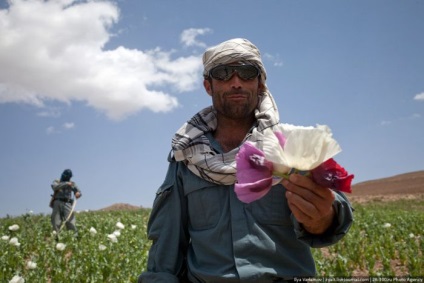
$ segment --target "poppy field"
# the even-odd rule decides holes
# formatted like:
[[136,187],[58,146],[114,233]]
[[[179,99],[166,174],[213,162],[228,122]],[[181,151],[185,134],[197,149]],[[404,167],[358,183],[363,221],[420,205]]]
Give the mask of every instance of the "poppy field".
[[[147,240],[146,233],[149,209],[141,209],[134,211],[102,211],[82,212],[77,214],[78,237],[67,231],[63,231],[56,235],[52,233],[49,215],[39,215],[27,214],[17,217],[0,218],[0,282],[136,282],[139,274],[145,269],[150,242]],[[355,221],[347,236],[334,246],[313,250],[319,276],[331,277],[368,276],[423,276],[424,272],[423,247],[424,199],[381,203],[355,204]]]

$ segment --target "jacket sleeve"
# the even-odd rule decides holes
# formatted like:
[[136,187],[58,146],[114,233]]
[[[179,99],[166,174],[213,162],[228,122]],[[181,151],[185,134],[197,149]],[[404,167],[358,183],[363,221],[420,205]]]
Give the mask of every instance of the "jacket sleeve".
[[72,182],[72,190],[74,193],[74,194],[78,192],[81,194],[82,197],[82,193],[81,191],[75,182]]
[[53,181],[51,185],[52,190],[55,192],[59,189],[61,188],[59,187],[60,181],[58,179],[57,179],[53,180]]
[[335,211],[335,217],[331,226],[327,230],[327,231],[320,235],[315,235],[308,233],[296,219],[292,214],[292,221],[294,225],[296,235],[298,239],[304,242],[313,248],[319,248],[335,244],[341,239],[343,238],[350,228],[353,222],[353,209],[349,201],[346,197],[342,192],[335,191],[336,197],[335,201],[333,203],[333,207]]
[[57,179],[53,181],[51,185],[52,189],[55,193],[67,187],[68,186],[69,186],[67,182],[61,182]]
[[185,270],[185,260],[188,243],[188,235],[186,227],[186,206],[180,183],[177,174],[178,163],[171,160],[164,183],[160,187],[157,192],[148,224],[148,238],[153,242],[149,252],[147,267],[147,271],[143,272],[139,277],[138,282],[148,283],[153,282],[157,283],[161,282],[166,283],[178,283],[180,278]]

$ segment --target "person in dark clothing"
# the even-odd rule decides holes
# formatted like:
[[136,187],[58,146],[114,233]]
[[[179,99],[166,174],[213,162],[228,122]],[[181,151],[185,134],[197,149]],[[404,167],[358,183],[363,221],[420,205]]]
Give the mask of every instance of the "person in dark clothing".
[[64,223],[62,222],[66,221],[65,225],[68,230],[73,230],[77,235],[76,221],[74,213],[72,210],[74,200],[72,195],[73,193],[76,199],[80,198],[82,195],[80,190],[74,181],[70,181],[73,175],[71,169],[65,169],[62,174],[60,180],[55,179],[51,185],[51,187],[54,192],[53,197],[52,208],[51,221],[53,229],[58,233]]

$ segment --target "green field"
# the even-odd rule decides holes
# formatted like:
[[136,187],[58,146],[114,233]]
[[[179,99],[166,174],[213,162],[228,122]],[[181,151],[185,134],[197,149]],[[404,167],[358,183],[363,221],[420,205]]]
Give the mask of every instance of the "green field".
[[[16,275],[23,277],[26,282],[135,282],[139,274],[144,270],[150,243],[146,237],[146,226],[150,210],[144,209],[136,211],[86,212],[77,214],[77,224],[79,231],[79,239],[75,239],[67,230],[59,234],[59,243],[66,245],[63,250],[59,250],[54,236],[51,231],[49,215],[25,215],[18,217],[9,217],[0,219],[0,282],[9,282]],[[347,236],[337,244],[328,248],[313,250],[317,265],[318,275],[327,276],[424,276],[423,245],[424,199],[384,203],[375,202],[364,205],[355,204],[355,222]],[[122,223],[125,227],[117,228],[117,222]],[[15,230],[12,225],[18,225],[20,229]]]

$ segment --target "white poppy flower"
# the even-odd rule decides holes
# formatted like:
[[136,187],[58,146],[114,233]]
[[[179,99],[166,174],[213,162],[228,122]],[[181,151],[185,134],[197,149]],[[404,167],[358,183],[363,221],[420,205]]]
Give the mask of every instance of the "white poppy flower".
[[9,241],[10,237],[6,235],[4,235],[4,237],[3,235],[1,239],[5,241]]
[[98,247],[100,251],[102,251],[106,250],[107,247],[105,245],[101,244],[99,244],[99,247]]
[[133,230],[137,228],[137,226],[135,225],[131,225],[131,229]]
[[11,231],[15,231],[19,230],[19,225],[15,224],[13,225],[8,227],[9,230]]
[[89,231],[90,231],[91,235],[96,235],[97,233],[96,229],[93,227],[91,227]]
[[11,238],[9,242],[10,244],[15,246],[18,247],[21,245],[16,237],[12,237],[14,238]]
[[56,245],[56,249],[60,251],[62,251],[66,248],[66,244],[62,243],[57,243]]
[[117,222],[116,225],[117,228],[120,229],[124,229],[125,228],[124,224],[120,223],[122,222]]
[[117,237],[121,236],[121,232],[118,230],[114,231],[113,234]]
[[110,234],[106,237],[113,243],[119,242],[118,241],[118,240],[115,234]]
[[410,233],[409,236],[409,238],[414,238],[416,236],[412,233]]
[[390,228],[391,226],[391,224],[389,223],[385,223],[383,226],[383,228]]
[[16,275],[8,282],[11,283],[23,283],[25,282],[24,278],[17,275]]
[[277,126],[284,137],[284,141],[279,140],[273,130],[269,128],[264,131],[263,149],[266,159],[272,162],[274,167],[274,171],[285,174],[292,168],[302,171],[309,171],[317,167],[325,161],[331,158],[342,150],[336,140],[332,138],[332,133],[329,127],[325,125],[318,125],[315,127],[296,126],[288,124],[281,124]]
[[28,261],[26,265],[28,269],[35,269],[37,266],[36,262],[30,261]]

